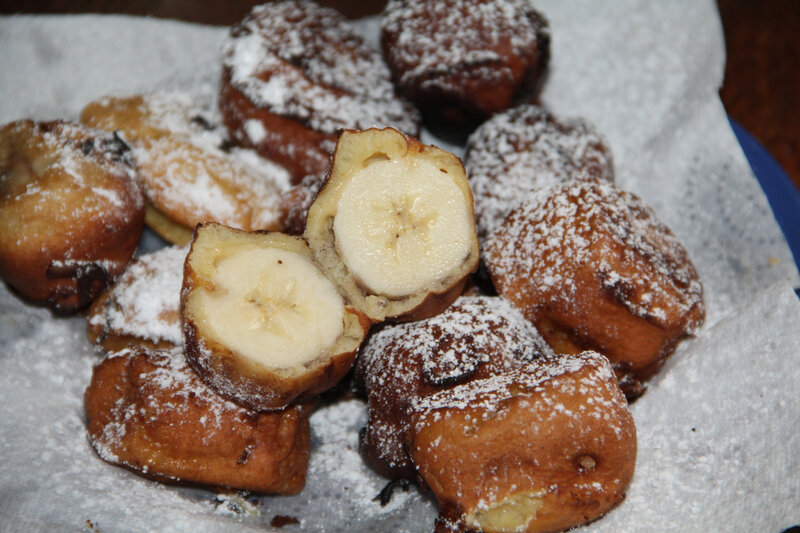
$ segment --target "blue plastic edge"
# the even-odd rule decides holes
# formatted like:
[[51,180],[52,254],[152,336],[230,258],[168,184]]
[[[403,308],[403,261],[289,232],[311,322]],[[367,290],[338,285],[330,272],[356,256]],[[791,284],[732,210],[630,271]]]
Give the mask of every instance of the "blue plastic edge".
[[[767,198],[774,215],[792,252],[796,266],[800,264],[800,191],[777,162],[756,139],[735,120],[729,117],[729,121],[738,141],[741,146],[751,168]],[[800,296],[800,289],[796,289],[798,296]]]

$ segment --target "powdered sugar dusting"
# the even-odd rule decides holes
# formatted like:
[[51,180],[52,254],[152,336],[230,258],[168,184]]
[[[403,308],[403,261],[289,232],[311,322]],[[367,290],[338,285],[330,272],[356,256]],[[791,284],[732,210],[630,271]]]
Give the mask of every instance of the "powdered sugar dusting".
[[136,258],[110,291],[109,297],[105,304],[89,318],[89,324],[102,327],[105,331],[119,335],[127,335],[156,342],[166,341],[178,346],[182,345],[182,334],[179,309],[181,288],[183,277],[183,263],[188,252],[187,248],[172,246]]
[[[237,228],[248,230],[278,228],[278,209],[279,195],[289,187],[289,176],[285,169],[244,148],[232,148],[225,129],[214,122],[214,117],[203,109],[189,96],[183,93],[159,93],[148,93],[131,113],[132,117],[123,117],[118,123],[114,114],[115,100],[108,98],[98,100],[99,105],[111,108],[111,117],[98,119],[102,126],[122,130],[134,146],[134,152],[143,177],[146,193],[153,203],[170,218],[192,229],[198,222],[215,221]],[[122,106],[117,112],[121,114],[125,112]]]
[[266,138],[267,134],[262,122],[257,120],[251,119],[244,122],[244,127],[245,131],[250,140],[253,144],[257,144],[261,142]]
[[[0,363],[0,375],[15,378],[6,380],[0,390],[0,420],[9,426],[0,433],[0,446],[3,450],[0,471],[6,496],[2,504],[2,528],[15,527],[33,531],[58,529],[77,530],[88,527],[87,520],[102,529],[104,524],[122,524],[132,529],[148,530],[156,523],[169,524],[165,531],[193,530],[198,531],[218,531],[226,522],[212,518],[213,507],[201,498],[193,497],[174,488],[152,482],[111,466],[97,458],[86,437],[83,394],[97,358],[85,338],[85,322],[82,318],[54,319],[46,310],[22,304],[4,288],[0,287],[0,339],[4,348]],[[206,525],[197,524],[197,516],[205,516]]]
[[[190,117],[200,111],[197,104],[189,94],[176,92],[152,92],[145,96],[138,107],[138,114],[146,120],[133,127],[154,128],[157,135],[166,135],[175,134],[185,136],[191,136],[196,134],[197,128],[191,121]],[[99,102],[106,106],[115,106],[114,102],[110,97],[100,98]]]
[[[573,281],[582,269],[591,269],[600,280],[604,288],[615,295],[632,314],[664,325],[668,319],[680,324],[691,310],[703,309],[702,286],[686,251],[672,233],[638,197],[619,190],[610,183],[588,181],[529,192],[520,207],[513,211],[487,242],[485,259],[496,283],[514,283],[517,291],[515,300],[536,306],[550,298],[568,301],[576,299],[578,286]],[[685,329],[691,334],[699,324],[698,320],[690,320]]]
[[[365,387],[370,390],[382,387],[395,366],[388,355],[393,350],[403,352],[405,356],[421,361],[421,372],[432,381],[438,383],[451,381],[473,372],[480,365],[494,359],[507,360],[504,364],[513,365],[512,361],[529,361],[550,350],[535,328],[505,299],[479,296],[464,296],[441,314],[418,322],[388,326],[372,335],[361,351],[362,365],[376,365],[380,367],[366,373]],[[421,375],[411,375],[410,380],[417,380]]]
[[[592,369],[586,376],[581,378],[576,390],[583,394],[601,390],[600,386],[607,382],[615,383],[615,377],[610,365],[605,357],[595,352],[584,352],[580,354],[565,356],[546,356],[529,365],[483,379],[471,381],[443,391],[412,399],[411,410],[417,413],[425,413],[419,418],[420,424],[424,424],[427,416],[435,416],[431,412],[441,409],[472,409],[489,413],[493,412],[499,403],[520,395],[523,390],[541,391],[545,382],[571,374],[575,374],[584,369]],[[586,403],[591,408],[610,405],[609,400],[593,395]],[[544,395],[539,400],[550,403],[553,410],[564,411],[564,406],[557,403],[557,398]],[[620,394],[613,397],[617,405],[624,405],[624,400]],[[559,392],[570,389],[571,385]]]
[[[781,530],[796,523],[796,474],[800,457],[794,413],[799,412],[797,389],[798,301],[790,287],[797,284],[797,272],[767,204],[732,135],[717,93],[724,65],[724,45],[715,2],[581,2],[577,4],[542,0],[540,6],[553,24],[554,60],[544,99],[560,113],[588,115],[611,139],[624,186],[642,195],[679,234],[702,273],[717,326],[679,349],[670,362],[678,363],[633,406],[641,438],[637,473],[624,503],[606,517],[583,528],[589,531],[717,529]],[[380,514],[380,504],[352,504],[333,476],[316,471],[299,497],[259,498],[263,521],[216,516],[213,493],[152,483],[96,459],[85,439],[81,397],[95,358],[86,342],[83,319],[55,319],[46,311],[23,305],[4,287],[0,287],[0,369],[0,478],[4,487],[0,522],[16,529],[81,530],[89,519],[100,529],[188,531],[264,531],[272,515],[285,514],[301,518],[303,531],[428,531],[435,515],[430,499],[414,496],[398,514]],[[227,30],[172,21],[116,16],[15,16],[0,20],[0,62],[7,72],[20,72],[0,103],[3,118],[75,116],[82,105],[99,95],[121,90],[146,90],[155,83],[216,80],[217,49]]]
[[254,103],[276,114],[299,120],[318,132],[334,134],[341,128],[363,129],[390,125],[407,132],[415,132],[417,128],[416,114],[411,107],[395,97],[388,70],[377,52],[364,43],[344,18],[335,11],[306,1],[290,2],[283,1],[256,6],[246,19],[235,28],[223,48],[223,65],[230,69],[232,83]]
[[[21,174],[14,180],[6,181],[3,201],[8,213],[13,213],[14,203],[23,210],[14,222],[25,220],[28,224],[28,231],[14,231],[21,243],[29,239],[40,239],[39,233],[51,224],[58,227],[68,239],[81,240],[75,233],[86,229],[95,221],[111,228],[120,228],[130,224],[140,215],[144,200],[140,182],[127,146],[112,135],[66,121],[41,122],[20,121],[3,126],[6,162],[10,165],[25,161],[29,175],[23,179]],[[43,225],[40,230],[31,230],[37,225]],[[45,220],[36,221],[36,213]]]
[[365,410],[363,401],[352,399],[315,412],[310,419],[313,437],[317,443],[311,456],[309,468],[313,471],[325,471],[335,478],[355,506],[363,511],[368,510],[382,514],[392,512],[406,505],[415,494],[407,492],[398,492],[388,506],[381,506],[373,500],[385,484],[385,480],[375,477],[358,452],[358,434],[356,430],[363,425],[365,418]]
[[48,305],[57,312],[68,313],[84,308],[126,267],[141,232],[144,215],[144,195],[127,146],[116,136],[67,121],[36,122],[29,120],[20,120],[0,126],[0,270],[3,279],[30,299]]
[[492,233],[512,209],[518,206],[525,193],[532,189],[564,184],[575,180],[594,179],[613,181],[613,158],[606,139],[588,122],[577,118],[558,119],[543,108],[532,105],[522,105],[495,116],[481,125],[469,138],[466,149],[465,166],[475,198],[476,221],[479,237],[483,240]]
[[477,297],[463,296],[440,315],[417,322],[386,326],[372,334],[363,345],[357,363],[357,376],[366,390],[369,399],[370,417],[365,440],[367,454],[373,455],[390,470],[408,474],[410,466],[404,443],[409,421],[405,409],[413,398],[431,393],[451,384],[478,376],[495,373],[519,366],[551,351],[532,325],[504,299],[495,297]]
[[[569,501],[577,509],[587,506],[587,500],[605,508],[621,498],[633,472],[636,453],[636,435],[632,417],[608,360],[594,351],[565,356],[543,356],[528,364],[412,399],[409,411],[412,421],[407,441],[420,476],[431,484],[440,500],[451,504],[441,507],[440,513],[458,518],[467,525],[474,525],[474,512],[490,508],[515,493],[569,494]],[[606,471],[598,475],[595,461],[605,464]],[[579,461],[582,456],[592,461],[587,468]]]
[[500,84],[513,80],[513,72],[496,51],[501,50],[518,57],[528,57],[546,28],[537,17],[532,16],[533,6],[528,0],[462,1],[426,1],[392,0],[387,5],[382,23],[382,34],[392,34],[396,45],[384,49],[389,62],[396,66],[395,73],[401,86],[440,87],[445,90],[452,90],[451,79],[447,74],[452,68],[469,69],[470,77]]
[[[167,350],[157,350],[147,353],[148,369],[135,377],[136,392],[133,396],[137,401],[131,401],[131,396],[127,394],[120,396],[109,413],[109,422],[96,434],[90,433],[91,443],[101,457],[113,463],[124,463],[124,459],[117,456],[118,451],[125,449],[125,436],[130,424],[139,424],[138,420],[145,416],[150,417],[147,421],[174,420],[198,422],[203,429],[201,440],[209,441],[217,431],[236,432],[236,426],[248,427],[255,413],[221,397],[200,379],[188,365],[181,346]],[[107,355],[108,359],[122,358],[129,361],[142,354],[136,350],[127,349]],[[197,405],[202,406],[204,415],[196,420]],[[132,464],[131,467],[147,469],[146,465]]]

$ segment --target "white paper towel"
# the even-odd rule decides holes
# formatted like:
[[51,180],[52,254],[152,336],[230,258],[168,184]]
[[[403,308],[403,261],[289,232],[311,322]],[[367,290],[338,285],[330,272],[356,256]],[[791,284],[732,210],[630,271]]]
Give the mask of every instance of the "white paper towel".
[[[615,156],[618,184],[642,196],[683,241],[698,269],[706,289],[707,323],[696,338],[684,342],[633,409],[639,435],[637,470],[625,502],[586,531],[777,531],[800,522],[800,305],[791,289],[800,279],[768,205],[733,136],[717,94],[724,67],[724,43],[714,2],[579,1],[566,3],[550,0],[536,3],[550,20],[553,40],[551,69],[542,101],[562,116],[585,116],[607,135]],[[362,465],[357,453],[357,430],[366,420],[363,405],[356,400],[328,407],[312,416],[314,446],[306,489],[299,496],[260,498],[249,515],[230,514],[231,505],[207,491],[172,487],[145,480],[97,459],[85,437],[82,395],[98,357],[86,341],[84,319],[55,319],[47,311],[25,305],[0,286],[0,529],[12,531],[91,530],[112,531],[264,531],[273,515],[299,517],[302,531],[430,531],[436,511],[429,495],[399,492],[385,509],[371,500],[387,482]],[[18,118],[76,118],[82,106],[98,96],[172,88],[191,91],[212,105],[220,69],[218,51],[226,29],[144,18],[104,16],[36,17],[0,17],[0,124]],[[359,26],[375,40],[376,21],[372,18]]]

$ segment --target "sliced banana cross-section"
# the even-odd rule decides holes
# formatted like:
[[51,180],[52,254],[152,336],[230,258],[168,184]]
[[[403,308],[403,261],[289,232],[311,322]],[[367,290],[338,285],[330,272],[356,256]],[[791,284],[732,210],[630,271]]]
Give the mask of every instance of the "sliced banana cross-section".
[[476,268],[479,254],[474,222],[473,200],[463,167],[457,157],[436,147],[424,145],[391,128],[342,132],[337,146],[330,175],[309,210],[305,235],[318,261],[353,304],[375,320],[390,318],[416,319],[438,313],[457,296],[467,275]]
[[333,386],[348,370],[360,343],[369,327],[369,319],[346,305],[335,285],[326,278],[313,261],[311,252],[301,238],[275,233],[248,233],[209,223],[197,229],[185,268],[182,296],[186,349],[189,361],[207,383],[224,395],[245,406],[260,410],[280,409],[297,399],[305,398]]
[[225,343],[234,351],[258,363],[279,368],[289,368],[311,361],[336,341],[343,331],[344,304],[334,285],[325,278],[313,264],[295,252],[279,249],[267,249],[244,245],[235,254],[219,257],[210,280],[217,290],[200,291],[197,295],[200,312],[198,318],[207,323],[209,335]]
[[395,158],[374,161],[355,171],[351,179],[343,188],[333,227],[339,253],[352,274],[369,290],[392,298],[403,297],[425,289],[432,279],[437,279],[441,274],[458,268],[471,251],[470,221],[473,215],[464,194],[448,175],[427,159]]

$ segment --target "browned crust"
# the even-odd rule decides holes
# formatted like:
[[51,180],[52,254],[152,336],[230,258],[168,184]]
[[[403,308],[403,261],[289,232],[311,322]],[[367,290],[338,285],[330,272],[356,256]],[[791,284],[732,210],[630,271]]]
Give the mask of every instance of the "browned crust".
[[[233,138],[241,145],[256,150],[260,155],[281,165],[288,170],[292,177],[293,184],[297,184],[306,176],[312,174],[324,174],[330,166],[330,153],[321,147],[327,142],[333,145],[337,136],[321,133],[309,128],[297,120],[272,113],[255,105],[230,82],[230,67],[224,67],[220,85],[219,106],[225,125]],[[249,120],[256,120],[263,125],[266,134],[262,142],[254,143],[246,132],[245,123]]]
[[[512,397],[492,402],[491,410],[482,402],[466,406],[448,407],[413,413],[408,445],[419,474],[436,495],[443,521],[458,523],[469,531],[468,518],[480,510],[481,502],[491,504],[520,491],[541,492],[541,505],[530,524],[521,531],[532,532],[560,531],[598,518],[622,501],[634,471],[637,445],[633,418],[604,359],[604,371],[598,373],[598,363],[591,363],[576,371],[550,378],[531,387],[521,377]],[[588,376],[594,386],[587,391],[583,385]],[[590,468],[585,468],[581,462],[584,457],[590,458]],[[551,364],[554,360],[543,359],[538,364]],[[426,424],[419,424],[420,416],[426,416]],[[554,402],[563,408],[553,411]],[[606,376],[597,384],[599,375]]]
[[309,175],[304,178],[300,184],[294,186],[290,189],[282,194],[280,200],[280,225],[282,228],[282,232],[292,235],[302,235],[305,229],[308,211],[319,190],[322,186],[327,177],[326,175]]
[[[201,399],[192,394],[182,394],[179,389],[154,388],[147,375],[159,368],[156,352],[140,349],[128,354],[107,358],[95,368],[84,398],[90,442],[104,460],[126,468],[144,477],[170,483],[241,489],[262,493],[296,494],[304,487],[310,445],[309,405],[298,405],[281,412],[262,414],[244,411],[236,414],[228,410],[221,415],[212,412],[208,397]],[[120,439],[109,441],[104,432],[115,425],[122,428]],[[213,418],[221,425],[211,430],[204,422]],[[157,409],[160,404],[171,405],[169,409]],[[210,402],[221,404],[224,400],[219,398]]]
[[[522,53],[516,52],[510,42],[511,34],[494,48],[495,58],[476,61],[438,65],[410,78],[403,76],[407,71],[416,71],[418,65],[404,58],[417,56],[409,51],[419,47],[418,42],[399,42],[399,35],[385,27],[381,33],[381,46],[385,57],[399,88],[406,97],[415,103],[430,123],[443,122],[473,127],[492,115],[523,101],[533,101],[538,95],[550,56],[550,39],[547,20],[532,7],[523,12],[533,28],[538,28],[535,39]],[[442,32],[452,33],[453,29],[441,24],[434,14],[426,13],[426,35],[420,35],[421,39],[435,40],[435,35]],[[452,36],[456,46],[469,48],[477,46],[461,41],[457,34]],[[459,3],[453,0],[447,1],[453,11],[459,9]],[[486,71],[497,72],[496,76],[485,76]],[[474,32],[480,33],[484,29],[473,27]],[[479,40],[477,47],[484,44]],[[426,2],[414,2],[418,5]]]
[[[35,157],[45,157],[41,146],[37,144],[39,137],[46,132],[58,138],[61,146],[83,150],[87,162],[91,163],[91,179],[125,195],[127,200],[124,207],[106,211],[114,222],[105,221],[102,216],[83,216],[80,205],[76,205],[68,216],[60,215],[71,227],[54,227],[51,220],[43,220],[50,226],[41,234],[29,233],[24,225],[15,229],[23,239],[2,239],[0,247],[0,277],[25,299],[33,303],[45,304],[58,314],[69,314],[86,308],[125,269],[137,246],[144,224],[144,204],[140,185],[126,173],[133,170],[127,159],[128,147],[116,138],[101,138],[100,133],[79,124],[62,121],[40,122],[21,120],[6,125],[0,131],[0,136],[4,144],[2,154],[10,160],[0,160],[0,167]],[[68,196],[57,197],[62,190],[51,190],[47,187],[57,187],[61,177],[53,178],[58,172],[49,165],[46,171],[49,182],[39,175],[40,185],[55,195],[53,210],[71,206],[62,204]],[[7,217],[17,200],[12,191],[0,189],[0,223]],[[24,224],[24,220],[5,219],[7,223],[17,226]],[[99,148],[107,141],[116,146],[112,148]],[[65,186],[64,195],[73,194]]]
[[468,280],[472,272],[468,272],[461,280],[457,281],[453,286],[443,293],[429,293],[417,306],[401,315],[390,318],[394,322],[411,322],[431,317],[437,315],[446,309],[461,295]]
[[87,258],[74,263],[65,257],[65,246],[59,249],[48,248],[45,255],[20,255],[14,250],[0,250],[0,276],[24,299],[35,304],[44,304],[58,314],[70,314],[86,309],[124,270],[134,253],[142,231],[144,218],[143,215],[123,233],[116,235],[108,235],[101,229],[88,229],[79,242],[73,243],[71,255]]
[[[577,353],[586,349],[596,350],[609,358],[620,380],[645,381],[658,372],[680,341],[693,333],[704,320],[705,311],[699,277],[686,251],[672,234],[639,199],[611,185],[595,181],[580,183],[581,198],[590,197],[596,214],[590,229],[583,224],[578,228],[573,215],[559,215],[545,220],[552,225],[563,224],[580,232],[582,239],[590,243],[585,251],[575,250],[575,242],[565,240],[554,249],[547,249],[530,218],[531,212],[525,204],[513,210],[490,239],[484,257],[493,282],[499,293],[515,304],[538,329],[555,351],[566,353]],[[613,216],[624,216],[649,222],[647,237],[652,243],[652,248],[638,249],[618,239],[613,232]],[[641,301],[641,288],[628,281],[651,277],[661,314],[633,307],[632,300]],[[541,253],[530,268],[508,263],[517,250],[526,250],[535,244],[533,255]],[[546,289],[539,290],[536,282],[558,263],[562,278]],[[550,212],[554,200],[570,186],[566,185],[551,191],[537,212]],[[608,204],[625,199],[625,211],[620,215],[609,214],[612,208]],[[605,269],[621,273],[617,282],[611,283]],[[657,271],[658,253],[667,267],[665,272]],[[590,196],[590,192],[602,190],[608,188],[607,196]],[[634,396],[642,390],[637,384],[629,393]],[[516,235],[511,228],[524,228]],[[588,207],[578,204],[583,212]],[[674,271],[680,267],[681,277]]]
[[[603,290],[599,289],[593,315],[598,317],[592,330],[574,325],[573,311],[558,304],[548,304],[535,311],[526,311],[526,315],[534,324],[553,349],[559,353],[572,354],[588,350],[595,350],[607,356],[613,364],[619,380],[647,381],[658,373],[681,340],[689,336],[684,323],[666,328],[645,318],[631,315],[624,306],[612,298],[608,298]],[[625,332],[621,335],[603,335],[602,331]],[[695,321],[698,312],[692,311],[688,314]],[[636,393],[628,398],[635,398]]]

